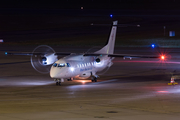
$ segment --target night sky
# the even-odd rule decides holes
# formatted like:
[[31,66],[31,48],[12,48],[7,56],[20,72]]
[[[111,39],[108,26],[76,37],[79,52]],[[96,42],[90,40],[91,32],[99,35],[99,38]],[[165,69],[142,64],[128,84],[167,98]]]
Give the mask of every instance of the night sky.
[[[141,24],[143,30],[138,29],[145,32],[143,35],[146,33],[150,33],[154,32],[153,37],[158,33],[161,35],[163,33],[155,30],[161,30],[162,26],[166,25],[172,28],[176,25],[178,30],[179,21],[180,17],[176,18],[180,13],[180,1],[174,0],[68,0],[48,1],[40,0],[36,1],[14,0],[0,1],[0,37],[6,41],[20,41],[29,40],[33,41],[47,39],[47,41],[54,39],[59,41],[59,39],[63,41],[66,40],[67,37],[72,36],[76,37],[78,35],[80,36],[89,34],[89,36],[98,34],[103,35],[108,33],[108,28],[98,28],[94,32],[94,28],[90,27],[91,22],[105,24],[110,23],[114,20],[118,20],[120,24]],[[169,15],[168,21],[166,16],[163,19],[162,15]],[[114,14],[113,18],[108,17],[110,14]],[[134,34],[137,30],[130,29]],[[129,31],[128,27],[125,33]],[[176,23],[173,27],[172,23]],[[122,34],[124,32],[119,30]],[[129,17],[125,16],[129,14]],[[152,15],[147,17],[146,15]],[[174,14],[176,16],[170,16]],[[87,37],[86,35],[83,39]],[[80,8],[83,7],[83,10]]]
[[1,1],[0,3],[0,7],[3,8],[9,8],[7,9],[14,8],[40,8],[61,9],[78,9],[82,6],[87,9],[179,9],[179,5],[180,1],[174,0],[67,0],[49,1],[40,0],[36,1],[17,0],[8,0],[4,1]]

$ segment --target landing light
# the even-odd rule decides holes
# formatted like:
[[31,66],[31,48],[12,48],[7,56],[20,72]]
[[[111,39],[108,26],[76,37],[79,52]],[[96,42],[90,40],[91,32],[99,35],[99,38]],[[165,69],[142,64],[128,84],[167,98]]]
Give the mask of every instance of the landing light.
[[72,67],[69,69],[73,72],[74,71],[74,67]]

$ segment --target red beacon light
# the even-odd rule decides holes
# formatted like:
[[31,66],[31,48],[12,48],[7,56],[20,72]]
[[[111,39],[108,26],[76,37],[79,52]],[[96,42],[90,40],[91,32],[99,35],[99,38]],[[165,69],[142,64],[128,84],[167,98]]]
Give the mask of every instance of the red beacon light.
[[163,55],[161,55],[161,60],[165,60],[165,56]]

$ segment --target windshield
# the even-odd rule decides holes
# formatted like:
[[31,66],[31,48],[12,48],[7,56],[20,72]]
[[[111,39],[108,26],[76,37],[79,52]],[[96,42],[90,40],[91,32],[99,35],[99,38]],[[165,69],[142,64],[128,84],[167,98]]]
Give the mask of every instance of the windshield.
[[53,66],[56,67],[67,67],[65,66],[70,67],[70,64],[68,63],[59,63],[61,64],[54,63]]
[[61,63],[57,65],[59,66],[57,67],[65,67],[65,63]]

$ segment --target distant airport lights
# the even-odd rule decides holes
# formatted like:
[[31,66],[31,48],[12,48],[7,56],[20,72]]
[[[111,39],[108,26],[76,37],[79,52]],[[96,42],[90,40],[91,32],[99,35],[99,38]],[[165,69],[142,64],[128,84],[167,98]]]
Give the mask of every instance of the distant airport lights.
[[155,44],[152,44],[151,47],[154,48],[155,48]]

